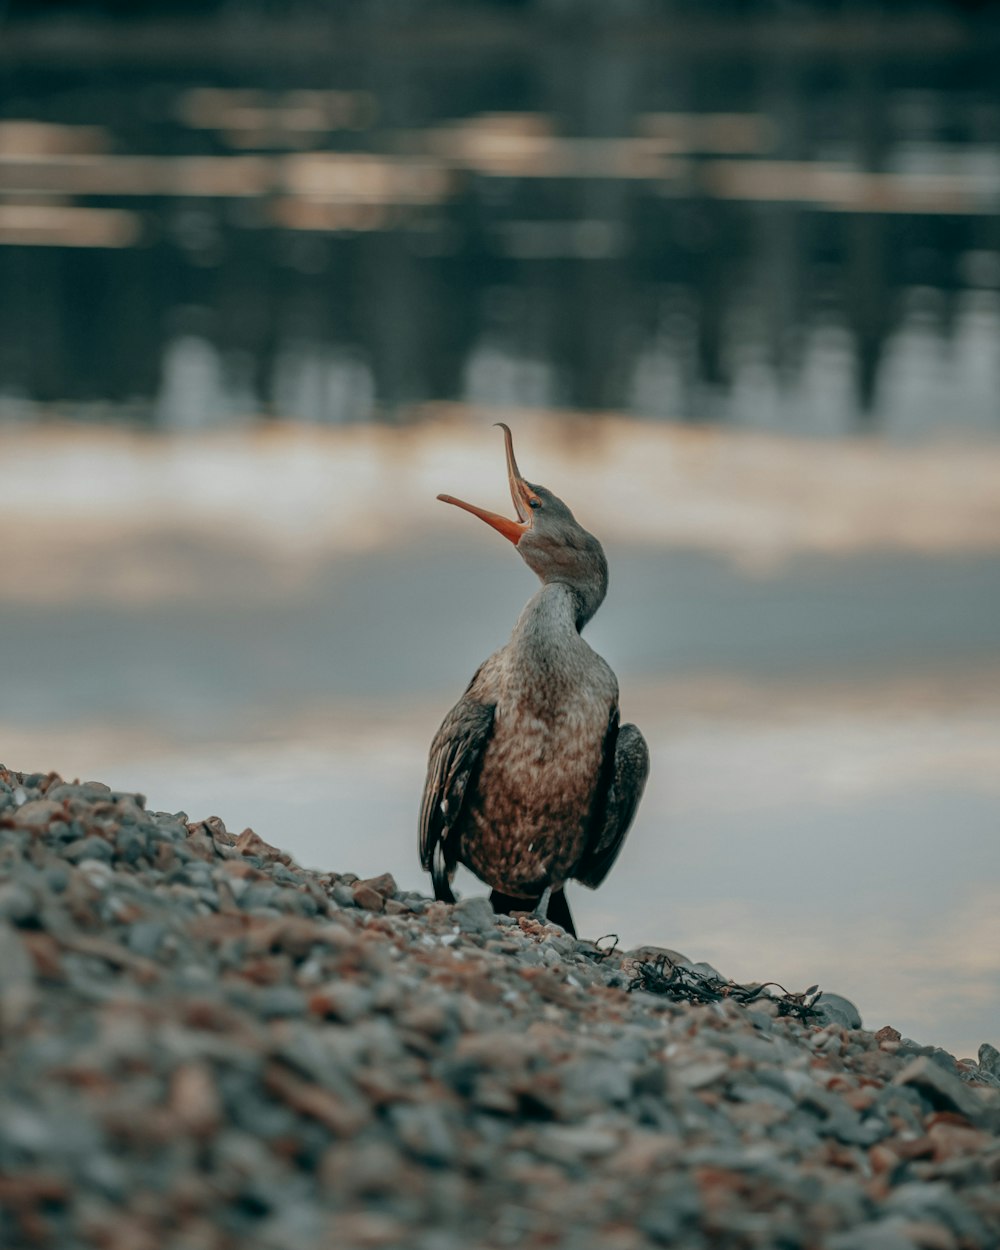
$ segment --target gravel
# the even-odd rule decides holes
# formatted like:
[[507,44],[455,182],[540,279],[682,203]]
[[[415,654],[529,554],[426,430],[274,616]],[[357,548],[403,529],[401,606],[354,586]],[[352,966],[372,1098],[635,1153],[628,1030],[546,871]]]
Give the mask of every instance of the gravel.
[[[217,819],[147,811],[140,795],[0,768],[0,1246],[109,1250],[458,1250],[511,1247],[619,1250],[659,1246],[823,1250],[971,1250],[1000,1245],[1000,1055],[986,1042],[975,1061],[919,1045],[890,1027],[866,1032],[851,1002],[833,995],[797,1017],[776,997],[694,1004],[628,988],[651,951],[612,951],[527,918],[493,917],[484,898],[447,905],[399,889],[389,872],[372,879],[307,871],[248,829],[235,836]],[[719,974],[668,952],[695,976]]]

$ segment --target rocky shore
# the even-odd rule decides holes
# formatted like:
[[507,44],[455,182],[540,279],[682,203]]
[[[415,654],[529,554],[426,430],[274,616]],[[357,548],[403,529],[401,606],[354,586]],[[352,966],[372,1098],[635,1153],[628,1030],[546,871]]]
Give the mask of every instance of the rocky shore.
[[975,1061],[916,1044],[887,1026],[866,1032],[844,1000],[719,991],[714,971],[652,951],[621,952],[609,941],[577,941],[556,928],[493,915],[484,897],[449,906],[398,890],[390,874],[372,880],[306,870],[249,830],[234,836],[217,820],[146,811],[142,796],[0,768],[0,1246],[106,1250],[466,1250],[480,1246],[618,1250],[657,1246],[825,1250],[987,1250],[1000,1244],[1000,1054],[986,1043]]

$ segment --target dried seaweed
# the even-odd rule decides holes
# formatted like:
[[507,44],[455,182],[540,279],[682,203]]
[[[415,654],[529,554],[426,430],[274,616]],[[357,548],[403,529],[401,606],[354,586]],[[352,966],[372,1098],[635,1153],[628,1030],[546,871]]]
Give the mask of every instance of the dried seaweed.
[[[822,1015],[815,1006],[823,995],[816,984],[801,993],[790,992],[776,982],[742,985],[670,960],[663,954],[654,959],[637,961],[634,966],[634,975],[627,988],[631,991],[639,990],[666,997],[672,1001],[700,1004],[715,1003],[727,999],[748,1007],[763,996],[776,1004],[780,1015],[791,1016],[804,1021],[814,1020]],[[780,994],[767,993],[773,986]]]

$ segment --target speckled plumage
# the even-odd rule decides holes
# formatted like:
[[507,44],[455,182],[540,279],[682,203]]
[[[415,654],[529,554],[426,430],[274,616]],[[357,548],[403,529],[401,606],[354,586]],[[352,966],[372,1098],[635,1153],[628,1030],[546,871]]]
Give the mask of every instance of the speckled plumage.
[[575,631],[568,588],[556,585],[542,588],[526,608],[509,644],[483,664],[466,697],[494,705],[493,728],[482,755],[479,774],[454,833],[458,838],[458,859],[492,887],[514,896],[537,897],[548,884],[557,889],[569,878],[584,850],[594,814],[595,783],[602,771],[607,731],[618,693],[614,673]]
[[[618,726],[618,682],[608,664],[588,646],[579,631],[601,604],[607,588],[607,566],[599,542],[579,526],[563,503],[543,488],[523,482],[512,468],[512,486],[530,492],[540,516],[522,518],[523,535],[511,539],[544,583],[523,609],[508,643],[482,663],[461,699],[446,717],[432,743],[420,821],[421,862],[433,874],[436,897],[451,899],[450,876],[460,862],[498,893],[530,902],[574,877],[595,888],[608,873],[633,818],[648,772],[648,753],[642,735],[633,725]],[[508,464],[514,464],[508,433]]]

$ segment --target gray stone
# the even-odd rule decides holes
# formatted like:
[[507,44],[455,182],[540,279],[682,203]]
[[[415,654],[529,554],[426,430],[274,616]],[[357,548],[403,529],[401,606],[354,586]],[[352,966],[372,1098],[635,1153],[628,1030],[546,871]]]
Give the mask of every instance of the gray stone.
[[368,989],[354,981],[337,981],[328,983],[314,990],[310,998],[313,1011],[346,1023],[352,1023],[371,1010],[373,1003],[373,993]]
[[[37,799],[26,801],[22,799],[13,819],[15,825],[20,828],[41,829],[60,816],[63,810],[61,804],[45,799]],[[15,792],[16,801],[18,792]]]
[[823,992],[813,1004],[814,1009],[819,1013],[819,1017],[823,1024],[835,1024],[847,1029],[860,1029],[862,1025],[862,1018],[856,1006],[849,999],[834,993]]
[[637,1221],[639,1229],[656,1244],[668,1246],[676,1246],[682,1229],[681,1219],[669,1197],[661,1197],[649,1203],[641,1213]]
[[456,1160],[458,1148],[455,1136],[448,1124],[441,1108],[433,1103],[409,1106],[403,1105],[392,1108],[391,1118],[401,1143],[409,1153],[424,1162],[443,1166],[452,1164]]
[[775,1010],[762,1010],[757,1007],[749,1008],[747,1012],[748,1019],[753,1023],[754,1027],[765,1034],[770,1035],[774,1029],[774,1019],[778,1013],[775,1005],[769,1004],[766,1006],[773,1006]]
[[255,883],[248,888],[240,900],[241,907],[247,911],[260,912],[270,910],[279,911],[284,891],[280,887]]
[[940,1067],[951,1074],[957,1074],[957,1063],[954,1056],[940,1047],[934,1047],[929,1052],[928,1057]]
[[919,1250],[918,1243],[907,1233],[903,1221],[890,1219],[862,1225],[848,1231],[833,1235],[823,1242],[823,1250]]
[[93,835],[77,839],[67,845],[62,852],[65,858],[74,863],[81,863],[87,860],[95,860],[110,864],[114,857],[114,847],[101,836]]
[[706,1059],[693,1062],[677,1068],[671,1068],[669,1074],[671,1081],[675,1081],[681,1088],[692,1090],[702,1089],[722,1081],[729,1074],[730,1066],[725,1060]]
[[536,1148],[543,1156],[562,1162],[575,1162],[586,1159],[600,1158],[610,1154],[619,1147],[619,1135],[609,1129],[585,1124],[577,1125],[552,1125],[542,1127],[536,1139]]
[[764,1084],[748,1081],[737,1081],[730,1085],[727,1092],[729,1096],[738,1101],[747,1102],[761,1102],[786,1112],[792,1112],[796,1106],[795,1100],[788,1094]]
[[479,934],[492,933],[496,927],[495,914],[488,899],[483,896],[460,900],[452,909],[452,916],[462,932]]
[[986,1073],[1000,1079],[1000,1051],[991,1044],[985,1042],[979,1047],[978,1054],[979,1065]]
[[0,918],[8,920],[16,924],[21,924],[34,918],[38,909],[38,900],[35,892],[24,883],[16,880],[0,883]]
[[347,908],[353,908],[355,904],[354,894],[349,885],[338,882],[332,886],[330,893],[333,899],[340,907]]
[[912,1060],[904,1069],[893,1077],[893,1084],[914,1088],[935,1109],[959,1112],[975,1124],[985,1119],[986,1109],[984,1103],[957,1077],[949,1073],[927,1056],[922,1056]]
[[983,1245],[988,1234],[977,1214],[964,1203],[956,1192],[944,1181],[924,1182],[912,1181],[893,1188],[885,1199],[885,1206],[887,1210],[913,1220],[934,1220],[943,1223],[961,1239],[964,1244]]
[[584,1059],[565,1065],[562,1069],[563,1084],[568,1096],[580,1100],[581,1104],[597,1102],[609,1104],[626,1103],[632,1092],[631,1075],[627,1067],[619,1063],[602,1059]]
[[300,990],[291,985],[277,985],[261,988],[256,992],[254,1005],[259,1015],[265,1019],[286,1016],[297,1016],[304,1015],[307,1009],[306,998]]
[[10,1027],[19,1024],[30,1012],[35,996],[35,976],[33,962],[16,930],[7,921],[0,921],[0,1026]]
[[167,925],[160,921],[139,921],[128,928],[126,936],[127,944],[131,950],[147,958],[156,958],[164,939],[169,931]]

